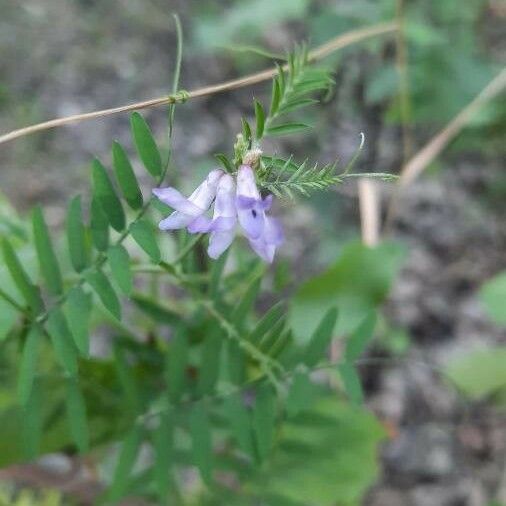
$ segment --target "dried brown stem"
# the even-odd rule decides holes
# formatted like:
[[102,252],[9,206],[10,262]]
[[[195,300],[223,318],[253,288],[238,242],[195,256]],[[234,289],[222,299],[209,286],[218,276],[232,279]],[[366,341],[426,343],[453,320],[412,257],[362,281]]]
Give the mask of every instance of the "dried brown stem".
[[476,112],[485,104],[497,96],[506,89],[506,67],[463,109],[462,109],[448,125],[436,135],[406,163],[401,172],[397,186],[390,203],[385,226],[386,232],[390,229],[396,214],[399,200],[403,189],[414,181],[425,169],[468,124]]
[[[0,136],[0,144],[37,132],[59,127],[73,123],[107,116],[119,113],[174,103],[183,102],[189,99],[201,97],[248,86],[268,80],[275,76],[277,72],[276,67],[243,77],[191,91],[186,94],[175,94],[122,106],[65,117],[54,119],[12,131]],[[340,49],[369,38],[394,32],[397,28],[396,22],[390,22],[348,32],[333,39],[317,48],[309,53],[309,60],[314,61],[319,60]]]

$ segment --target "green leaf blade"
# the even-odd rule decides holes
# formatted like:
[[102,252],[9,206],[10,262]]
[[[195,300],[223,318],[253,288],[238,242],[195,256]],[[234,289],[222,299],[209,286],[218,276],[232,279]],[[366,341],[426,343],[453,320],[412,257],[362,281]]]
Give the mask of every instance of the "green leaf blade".
[[162,163],[160,154],[152,133],[148,125],[142,116],[138,112],[134,112],[130,118],[132,134],[139,157],[150,174],[156,178],[160,177],[162,173]]
[[22,406],[26,406],[31,394],[36,373],[36,368],[39,357],[39,350],[41,342],[43,338],[42,330],[38,325],[34,325],[30,330],[26,339],[23,349],[20,363],[17,390],[17,394],[19,401]]
[[154,231],[150,224],[144,220],[138,220],[130,225],[130,232],[133,238],[137,243],[149,256],[154,263],[158,264],[161,260],[161,254]]
[[59,308],[54,308],[50,311],[46,326],[47,330],[51,339],[56,356],[59,362],[69,375],[76,376],[77,372],[77,362],[76,349],[66,320],[63,314]]
[[213,459],[212,446],[211,429],[207,413],[202,403],[197,403],[193,408],[190,414],[190,418],[189,422],[192,439],[192,449],[193,461],[199,470],[202,478],[206,484],[210,485],[212,481]]
[[136,177],[132,166],[129,159],[122,146],[116,141],[115,141],[112,148],[113,158],[113,165],[118,183],[125,199],[129,205],[133,210],[137,210],[141,208],[143,204],[143,197]]
[[112,275],[117,284],[124,294],[128,295],[132,292],[133,278],[130,266],[130,258],[126,249],[121,244],[117,244],[110,247],[107,254],[108,263],[110,267]]
[[63,290],[63,284],[60,270],[48,229],[44,216],[40,207],[36,207],[33,212],[32,217],[32,223],[35,247],[39,263],[40,271],[50,292],[54,295],[60,295]]
[[88,242],[86,239],[86,230],[82,220],[81,197],[76,195],[69,203],[67,214],[66,230],[68,247],[71,263],[75,271],[79,273],[89,265],[90,259]]
[[311,127],[309,125],[302,123],[286,123],[275,126],[272,126],[266,129],[266,134],[272,136],[278,136],[289,135],[299,133],[306,130]]
[[105,275],[102,271],[97,269],[92,271],[87,271],[84,276],[87,282],[93,289],[103,304],[116,319],[121,320],[121,305],[114,289]]
[[89,321],[91,310],[91,299],[90,295],[86,294],[80,286],[76,286],[69,291],[64,308],[69,328],[75,344],[77,348],[83,356],[87,357],[89,354]]
[[71,434],[80,453],[83,454],[87,452],[89,448],[89,435],[85,401],[76,379],[70,378],[67,381],[67,386],[66,405],[68,422]]
[[126,220],[123,208],[105,168],[96,158],[92,164],[93,195],[107,217],[110,224],[116,231],[121,232],[125,227]]
[[333,335],[333,331],[337,320],[337,308],[330,308],[321,320],[318,326],[314,332],[306,348],[303,359],[304,363],[309,367],[314,367],[325,353],[331,341]]

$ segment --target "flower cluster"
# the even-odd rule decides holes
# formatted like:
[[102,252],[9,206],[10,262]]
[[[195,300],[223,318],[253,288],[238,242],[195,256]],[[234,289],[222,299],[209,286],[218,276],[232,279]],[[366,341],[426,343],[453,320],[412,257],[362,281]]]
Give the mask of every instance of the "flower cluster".
[[[272,203],[272,195],[262,198],[255,181],[254,170],[248,165],[241,165],[237,174],[237,179],[219,169],[211,171],[205,179],[187,199],[173,187],[153,189],[153,193],[159,200],[173,208],[174,212],[159,223],[160,230],[173,230],[185,228],[191,233],[210,233],[208,253],[211,258],[216,259],[229,247],[235,236],[238,223],[244,232],[253,250],[263,259],[269,263],[273,261],[276,248],[283,241],[283,234],[279,222],[266,214]],[[212,218],[207,213],[214,201],[214,208]]]

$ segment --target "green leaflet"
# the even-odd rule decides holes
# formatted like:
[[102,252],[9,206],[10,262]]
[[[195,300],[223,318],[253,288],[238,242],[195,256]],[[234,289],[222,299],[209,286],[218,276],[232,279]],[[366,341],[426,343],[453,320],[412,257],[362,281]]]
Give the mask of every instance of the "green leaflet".
[[46,283],[48,289],[52,294],[57,295],[61,294],[63,289],[62,283],[62,279],[59,267],[47,226],[42,211],[40,207],[36,207],[33,212],[32,217],[32,223],[35,247],[39,263],[40,271]]
[[363,403],[363,394],[360,379],[357,372],[356,368],[351,364],[346,362],[338,365],[338,369],[343,385],[344,390],[351,402],[357,405]]
[[180,321],[181,317],[176,312],[154,300],[152,297],[139,294],[134,294],[131,299],[138,308],[150,318],[160,324],[164,324],[173,325]]
[[256,122],[256,139],[259,140],[262,138],[264,130],[265,124],[265,115],[264,110],[262,105],[259,101],[255,100],[254,102]]
[[39,356],[39,349],[43,336],[42,331],[38,324],[34,324],[31,328],[29,332],[24,345],[20,362],[17,390],[18,398],[19,402],[22,406],[26,406],[31,394],[34,382]]
[[132,209],[137,210],[141,208],[143,204],[143,197],[136,177],[129,159],[121,145],[116,141],[115,141],[112,148],[113,158],[113,164],[117,180],[126,201]]
[[66,226],[68,246],[70,258],[73,267],[76,272],[80,272],[89,265],[90,258],[88,241],[86,239],[86,234],[85,227],[82,220],[81,199],[81,196],[75,196],[69,203],[67,214],[67,219]]
[[297,123],[288,123],[282,124],[275,126],[270,127],[266,129],[266,134],[272,136],[278,136],[290,134],[298,133],[312,127],[309,125],[302,123]]
[[264,335],[270,330],[276,322],[283,317],[284,313],[284,306],[282,301],[280,301],[271,308],[262,318],[251,332],[248,338],[252,343],[258,344]]
[[2,238],[1,243],[5,263],[14,282],[19,291],[34,314],[39,314],[44,310],[44,306],[38,287],[32,284],[27,274],[23,268],[10,242],[6,238]]
[[199,371],[198,385],[197,389],[199,395],[212,394],[214,387],[219,375],[220,367],[221,346],[224,339],[219,329],[215,327],[214,329],[209,331],[205,338],[201,355],[201,365]]
[[195,404],[191,410],[189,422],[191,437],[192,435],[192,450],[193,462],[198,468],[202,478],[207,485],[211,484],[212,480],[213,460],[212,445],[211,430],[205,406],[201,402]]
[[109,222],[114,229],[119,232],[125,228],[125,215],[120,201],[114,189],[107,173],[105,169],[99,160],[95,159],[92,164],[93,197],[98,203],[107,217]]
[[252,417],[248,409],[245,405],[240,392],[231,395],[226,398],[224,404],[224,411],[230,425],[232,433],[242,451],[253,460],[255,459],[255,450],[252,426]]
[[114,363],[117,375],[125,396],[126,403],[129,410],[129,414],[133,417],[140,413],[142,403],[137,382],[131,367],[127,362],[123,350],[118,346],[114,346]]
[[22,410],[21,427],[23,454],[27,460],[33,459],[39,455],[40,451],[40,443],[42,436],[42,427],[41,390],[40,385],[34,384]]
[[136,425],[130,431],[123,442],[121,448],[115,470],[112,484],[107,496],[108,500],[114,504],[125,495],[129,487],[129,480],[131,472],[137,458],[140,445],[142,441],[142,431],[140,426]]
[[153,229],[149,223],[144,220],[138,220],[130,225],[130,232],[133,238],[137,243],[150,257],[154,263],[159,263],[161,259],[161,253]]
[[306,348],[303,358],[303,362],[309,367],[315,366],[325,353],[331,341],[337,318],[337,308],[330,308],[323,317],[313,334]]
[[77,362],[76,349],[66,320],[60,309],[56,307],[50,311],[46,326],[48,332],[50,336],[57,359],[61,365],[71,376],[75,376],[77,373]]
[[107,258],[113,277],[119,287],[125,295],[130,295],[132,288],[133,279],[130,267],[130,258],[126,249],[121,244],[117,244],[108,248]]
[[91,203],[90,216],[90,226],[93,243],[96,249],[102,252],[107,250],[109,242],[109,222],[107,216],[96,198],[93,198]]
[[170,413],[162,413],[159,418],[159,426],[153,431],[153,447],[155,454],[155,458],[153,470],[158,496],[161,503],[166,504],[170,487],[170,478],[169,474],[173,456],[174,425]]
[[179,400],[186,384],[186,372],[188,356],[188,343],[186,335],[182,330],[178,330],[175,336],[171,342],[167,354],[166,369],[165,374],[170,401],[177,402]]
[[289,417],[294,417],[301,411],[310,407],[313,403],[316,396],[317,388],[311,381],[307,373],[303,372],[297,372],[293,377],[290,389],[286,401],[285,408]]
[[134,112],[130,118],[132,134],[139,157],[150,174],[156,178],[160,177],[162,173],[162,163],[160,154],[150,129],[143,117],[138,112]]
[[348,339],[346,344],[345,359],[348,362],[352,362],[358,358],[359,358],[370,340],[372,339],[374,330],[376,323],[376,314],[374,311],[368,314]]
[[227,260],[230,249],[228,249],[213,263],[210,272],[211,277],[209,285],[209,295],[213,300],[214,302],[218,302],[220,298],[219,296],[220,284],[225,265]]
[[88,451],[89,445],[89,437],[87,420],[86,415],[86,407],[84,399],[78,383],[76,379],[70,378],[67,381],[66,405],[67,413],[67,417],[69,424],[70,432],[80,453],[84,454]]
[[233,310],[231,317],[231,322],[238,328],[244,328],[245,321],[248,314],[251,310],[257,297],[261,284],[262,280],[261,276],[253,280],[248,288]]
[[94,270],[92,271],[88,271],[84,273],[84,277],[88,283],[99,297],[103,304],[116,319],[121,320],[121,306],[117,295],[105,274],[100,270]]
[[91,299],[90,295],[86,294],[80,286],[76,286],[69,291],[67,297],[65,304],[65,313],[67,317],[67,322],[76,346],[82,355],[88,356],[89,352],[89,319],[91,311]]
[[274,439],[274,432],[276,417],[276,397],[274,392],[270,386],[263,384],[257,391],[257,395],[253,412],[253,428],[255,436],[257,453],[261,462],[269,455]]

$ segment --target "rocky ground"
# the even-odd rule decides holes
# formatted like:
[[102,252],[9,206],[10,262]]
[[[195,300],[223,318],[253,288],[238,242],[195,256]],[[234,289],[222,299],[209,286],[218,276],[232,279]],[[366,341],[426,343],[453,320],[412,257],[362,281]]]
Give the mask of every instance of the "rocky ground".
[[[404,194],[392,235],[409,245],[409,257],[389,300],[387,313],[392,323],[404,329],[413,341],[406,355],[400,359],[371,354],[378,361],[362,367],[368,390],[368,403],[396,435],[382,449],[383,470],[380,482],[368,493],[367,506],[485,506],[492,497],[506,501],[506,419],[487,404],[470,404],[445,382],[440,371],[448,360],[476,347],[506,342],[506,334],[489,322],[475,296],[481,283],[503,267],[506,236],[504,203],[487,201],[488,189],[501,179],[501,165],[494,157],[450,155],[445,158],[446,170],[416,183]],[[51,117],[112,106],[163,95],[167,90],[174,52],[174,36],[161,14],[161,2],[130,2],[121,15],[102,4],[90,1],[6,2],[0,22],[0,75],[0,121],[2,132]],[[110,142],[115,136],[129,145],[128,123],[125,116],[116,116],[22,139],[0,147],[0,186],[21,212],[37,202],[48,207],[53,225],[61,224],[66,197],[87,187],[87,164],[94,153],[106,158]],[[325,125],[314,139],[283,144],[282,151],[309,154],[327,162],[339,154],[345,159],[353,152],[359,130],[371,134],[361,169],[393,171],[400,165],[399,133],[395,127],[378,125],[380,111],[366,107],[356,117],[350,116],[345,102],[358,91],[337,73],[338,93],[320,112]],[[179,108],[174,148],[176,166],[183,172],[207,164],[201,161],[213,152],[229,149],[241,115],[248,112],[251,102],[251,89],[217,97],[197,100]],[[189,89],[238,75],[230,59],[190,51],[184,63],[182,87]],[[313,253],[322,235],[313,231],[315,208],[303,203],[291,212],[294,236],[305,238],[291,247],[290,260],[298,265],[317,265],[325,255]],[[358,221],[355,189],[352,185],[339,191],[340,200],[325,227],[340,237],[351,236]],[[165,111],[158,110],[148,113],[155,130],[162,133],[165,123]],[[174,7],[182,13],[186,28],[191,30],[191,20],[185,19],[193,5],[181,2]],[[267,86],[255,88],[258,97],[267,91]],[[384,186],[383,193],[386,201],[390,187]]]

